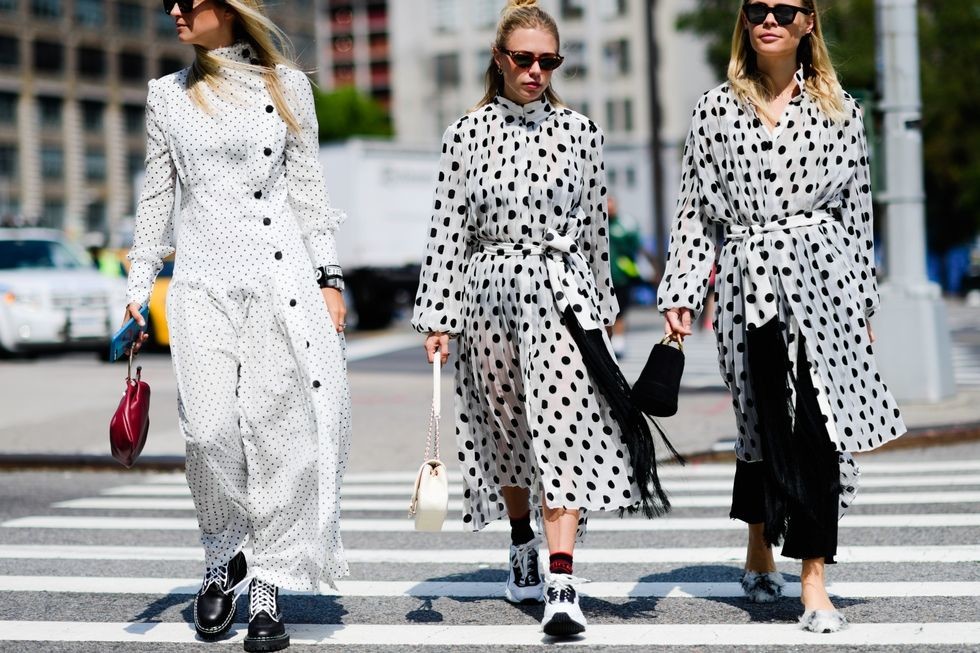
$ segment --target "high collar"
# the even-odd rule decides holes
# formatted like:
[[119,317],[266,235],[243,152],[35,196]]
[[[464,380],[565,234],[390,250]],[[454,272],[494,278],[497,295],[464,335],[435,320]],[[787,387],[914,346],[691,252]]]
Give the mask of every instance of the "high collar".
[[500,107],[505,116],[511,116],[523,120],[527,123],[540,124],[546,120],[554,111],[553,105],[543,95],[541,99],[521,105],[510,100],[501,95],[497,95],[494,100],[495,104]]
[[257,65],[260,61],[255,57],[256,53],[254,47],[243,41],[239,41],[231,45],[210,50],[211,54],[226,60],[236,63]]

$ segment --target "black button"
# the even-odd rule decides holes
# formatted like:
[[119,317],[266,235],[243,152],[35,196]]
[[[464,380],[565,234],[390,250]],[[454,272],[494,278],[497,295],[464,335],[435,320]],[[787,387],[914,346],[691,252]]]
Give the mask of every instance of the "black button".
[[271,223],[271,219],[267,217],[263,219],[263,223],[265,226],[269,226]]
[[242,51],[242,56],[246,58],[249,58],[251,55],[250,50],[247,48]]
[[282,252],[280,251],[276,251],[278,252],[275,252],[274,256],[276,260],[281,260],[282,258]]
[[321,384],[318,380],[314,380],[312,384],[314,388],[318,388],[322,385]]
[[272,153],[272,149],[267,147],[264,149],[264,153],[266,156],[270,156]]
[[290,306],[292,307],[296,306],[297,303],[295,299],[291,299],[289,303]]
[[254,194],[255,199],[261,199],[262,195],[262,191],[260,189],[258,192],[257,190]]
[[267,105],[266,108],[266,112],[268,113],[272,113],[274,109],[275,108],[271,105]]
[[310,342],[308,341],[306,341],[306,348],[309,348],[310,346]]
[[256,58],[252,58],[251,60],[250,58],[250,64],[254,65],[258,65],[260,64],[260,60]]

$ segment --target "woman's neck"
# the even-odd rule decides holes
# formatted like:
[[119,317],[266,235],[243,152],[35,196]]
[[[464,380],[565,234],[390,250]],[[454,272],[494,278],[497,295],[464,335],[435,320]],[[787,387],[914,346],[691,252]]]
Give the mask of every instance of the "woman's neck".
[[757,56],[757,66],[760,72],[766,75],[773,85],[772,89],[774,97],[792,86],[795,82],[794,78],[798,68],[795,56],[789,57],[768,58]]

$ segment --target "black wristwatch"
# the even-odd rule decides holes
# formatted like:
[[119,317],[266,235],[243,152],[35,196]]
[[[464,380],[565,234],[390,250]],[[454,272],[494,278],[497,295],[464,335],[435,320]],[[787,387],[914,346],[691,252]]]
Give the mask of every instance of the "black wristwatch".
[[345,287],[342,270],[339,266],[333,265],[319,267],[315,269],[315,275],[319,288],[332,288],[343,291]]

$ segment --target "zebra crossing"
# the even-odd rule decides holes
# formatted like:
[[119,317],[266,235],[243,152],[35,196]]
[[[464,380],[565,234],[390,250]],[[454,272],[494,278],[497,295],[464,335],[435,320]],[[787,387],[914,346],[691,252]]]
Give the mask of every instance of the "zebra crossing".
[[[754,606],[744,601],[739,584],[745,527],[726,518],[724,500],[735,469],[728,463],[662,467],[662,478],[677,507],[670,517],[653,521],[593,514],[587,541],[576,551],[576,574],[593,580],[580,587],[590,626],[583,638],[566,643],[573,646],[648,649],[652,642],[671,648],[722,646],[761,650],[818,644],[875,648],[892,645],[911,651],[930,645],[966,651],[980,646],[980,460],[882,461],[866,456],[857,504],[841,523],[840,563],[829,571],[831,595],[853,623],[849,629],[832,635],[807,634],[794,626],[799,607],[798,563],[779,560],[788,581],[784,599],[774,606]],[[0,592],[6,608],[0,621],[0,650],[16,650],[15,642],[103,643],[179,646],[168,650],[199,650],[186,608],[199,587],[203,554],[197,543],[196,523],[184,477],[173,474],[133,476],[92,493],[51,503],[42,514],[13,517],[0,523]],[[350,473],[342,493],[343,529],[352,576],[321,588],[323,596],[283,592],[283,600],[294,648],[360,645],[383,651],[417,647],[531,648],[547,643],[537,625],[541,608],[508,605],[503,598],[507,548],[506,525],[499,522],[477,534],[460,531],[458,515],[462,478],[451,475],[452,512],[442,534],[414,533],[406,513],[412,473]],[[242,606],[231,636],[216,646],[239,646],[245,630]],[[18,605],[41,592],[48,598],[40,615]],[[88,602],[116,606],[102,615],[74,608]]]

